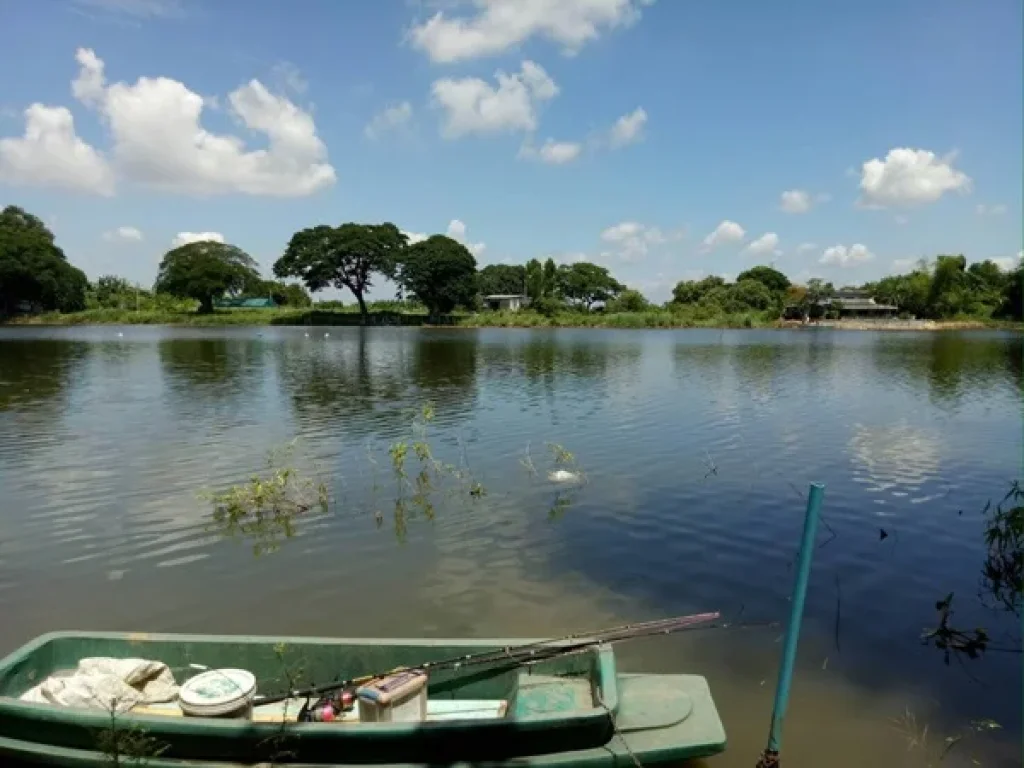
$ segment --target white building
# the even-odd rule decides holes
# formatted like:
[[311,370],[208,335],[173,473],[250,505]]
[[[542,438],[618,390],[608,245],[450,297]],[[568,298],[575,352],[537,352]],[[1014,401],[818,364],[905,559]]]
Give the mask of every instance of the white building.
[[528,304],[527,296],[520,294],[496,294],[483,296],[483,302],[489,309],[496,310],[501,310],[518,311]]

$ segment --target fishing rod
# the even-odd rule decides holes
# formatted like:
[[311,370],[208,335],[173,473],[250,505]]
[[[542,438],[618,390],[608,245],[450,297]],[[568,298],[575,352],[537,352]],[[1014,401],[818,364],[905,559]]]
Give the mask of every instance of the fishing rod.
[[594,647],[635,638],[678,632],[720,618],[718,611],[623,625],[603,630],[572,634],[561,637],[452,657],[411,666],[401,666],[389,671],[358,676],[324,685],[307,687],[271,696],[257,696],[254,703],[261,705],[280,702],[292,698],[309,698],[353,687],[392,674],[413,669],[426,672],[505,662],[515,664],[544,660]]

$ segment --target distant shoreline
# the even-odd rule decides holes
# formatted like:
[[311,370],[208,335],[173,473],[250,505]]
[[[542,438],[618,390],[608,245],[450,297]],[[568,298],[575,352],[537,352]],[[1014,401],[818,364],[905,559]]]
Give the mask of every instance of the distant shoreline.
[[[646,330],[669,329],[779,329],[885,331],[1024,330],[1024,323],[992,320],[824,320],[811,322],[768,320],[753,314],[724,315],[705,319],[689,315],[656,310],[646,312],[603,314],[567,314],[547,317],[533,313],[498,312],[446,316],[446,323],[430,323],[427,315],[383,312],[371,313],[368,327],[409,326],[433,328],[601,328]],[[16,317],[0,324],[12,327],[45,326],[159,325],[181,327],[349,326],[361,327],[360,315],[354,312],[290,308],[257,310],[224,310],[210,314],[153,311],[95,310],[64,314],[56,313]]]

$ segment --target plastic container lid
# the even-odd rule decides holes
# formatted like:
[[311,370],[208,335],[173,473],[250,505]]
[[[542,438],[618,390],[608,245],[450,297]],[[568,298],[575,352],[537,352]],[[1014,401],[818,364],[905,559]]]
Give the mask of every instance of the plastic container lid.
[[179,705],[185,714],[195,716],[214,717],[227,715],[248,707],[255,693],[256,679],[250,672],[240,669],[217,669],[202,673],[186,681],[179,689]]

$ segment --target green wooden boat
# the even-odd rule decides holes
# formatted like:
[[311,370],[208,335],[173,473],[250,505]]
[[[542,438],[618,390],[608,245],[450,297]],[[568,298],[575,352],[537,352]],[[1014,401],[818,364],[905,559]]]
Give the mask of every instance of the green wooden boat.
[[144,658],[166,662],[178,683],[197,674],[196,667],[246,669],[256,676],[258,693],[269,698],[297,688],[517,644],[530,640],[402,640],[290,638],[66,632],[43,635],[0,661],[0,765],[109,766],[111,733],[139,735],[150,755],[143,763],[152,768],[208,767],[258,763],[314,766],[460,764],[480,763],[598,768],[683,760],[717,754],[725,749],[725,732],[704,677],[693,675],[618,674],[611,646],[601,646],[576,654],[556,657],[528,667],[440,670],[429,677],[427,721],[414,723],[288,722],[261,714],[259,705],[249,719],[189,717],[143,708],[112,717],[107,711],[24,702],[17,697],[50,675],[75,668],[81,658],[93,657]]

